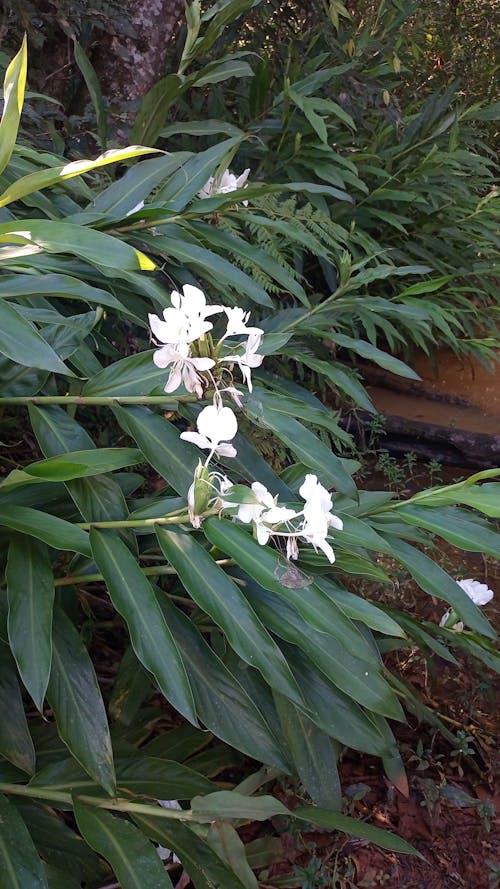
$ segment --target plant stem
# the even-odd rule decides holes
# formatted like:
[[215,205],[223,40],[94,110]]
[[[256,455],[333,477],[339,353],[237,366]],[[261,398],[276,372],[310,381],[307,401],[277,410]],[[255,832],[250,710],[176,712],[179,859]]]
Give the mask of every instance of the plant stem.
[[[55,587],[101,582],[105,579],[101,573],[88,573],[90,574],[72,575],[56,578],[54,582]],[[156,566],[145,567],[141,569],[145,576],[174,575],[177,574],[176,570],[170,565],[154,565]],[[226,558],[224,559],[216,560],[216,564],[222,567],[236,564],[233,559]],[[176,596],[170,596],[173,600],[181,602],[185,604],[193,604],[191,600],[184,597]]]
[[[191,810],[164,809],[162,807],[139,803],[117,798],[109,799],[77,794],[75,793],[74,798],[83,803],[90,806],[117,811],[129,812],[156,817],[190,821],[194,820]],[[5,783],[3,781],[0,785],[0,792],[16,796],[21,796],[45,800],[72,806],[73,798],[71,794],[44,787]]]
[[182,396],[171,396],[167,395],[151,396],[99,396],[66,395],[62,396],[34,396],[0,397],[0,405],[10,405],[51,404],[68,405],[72,404],[79,405],[95,405],[112,406],[116,404],[163,404],[172,406],[180,402],[184,403],[198,401],[197,397],[192,395]]
[[[101,529],[118,528],[149,528],[155,525],[184,524],[191,521],[187,512],[178,512],[159,518],[135,519],[93,522],[75,523],[75,527],[78,527],[84,530],[89,530],[93,528]],[[218,514],[218,510],[213,509],[204,513],[204,517],[206,517]]]

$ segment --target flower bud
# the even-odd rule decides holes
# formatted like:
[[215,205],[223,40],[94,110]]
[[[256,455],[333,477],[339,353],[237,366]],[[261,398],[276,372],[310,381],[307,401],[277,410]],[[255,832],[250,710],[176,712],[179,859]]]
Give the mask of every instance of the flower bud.
[[204,512],[208,508],[210,501],[213,497],[213,487],[210,470],[200,460],[194,474],[194,480],[188,491],[188,509],[191,522],[194,528],[200,527]]

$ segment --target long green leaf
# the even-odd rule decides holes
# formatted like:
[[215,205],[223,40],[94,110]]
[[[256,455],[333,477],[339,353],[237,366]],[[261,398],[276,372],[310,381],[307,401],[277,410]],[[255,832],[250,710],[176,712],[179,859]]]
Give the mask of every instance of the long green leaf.
[[66,375],[74,376],[54,350],[46,341],[31,322],[24,318],[15,306],[3,299],[0,303],[0,324],[2,331],[2,335],[0,339],[0,353],[15,362],[28,367],[34,367]]
[[258,618],[240,589],[215,562],[211,555],[194,539],[194,535],[157,526],[156,533],[162,550],[175,569],[186,589],[194,600],[224,631],[232,648],[249,664],[259,670],[270,685],[300,704],[302,700],[292,675],[280,650]]
[[[121,271],[153,271],[157,266],[144,254],[123,241],[110,235],[68,222],[34,219],[29,219],[16,222],[0,223],[0,242],[34,245],[40,251],[58,254],[71,254],[98,266],[112,269],[119,278]],[[12,254],[3,254],[0,247],[0,262],[5,255],[9,260]]]
[[391,543],[395,557],[405,566],[421,588],[431,595],[444,600],[449,603],[456,612],[470,628],[492,639],[496,638],[495,632],[480,610],[452,578],[436,563],[423,553],[403,541],[392,539]]
[[54,577],[47,546],[34,538],[22,535],[14,537],[10,543],[6,575],[9,607],[8,622],[9,641],[22,679],[37,708],[41,713],[49,679],[52,655],[52,615],[54,596]]
[[404,840],[388,831],[382,830],[364,822],[350,817],[331,812],[322,808],[310,806],[301,806],[293,810],[293,817],[312,824],[322,828],[338,830],[352,836],[366,839],[385,849],[403,854],[412,854],[422,858],[419,852],[412,846]]
[[42,864],[23,819],[14,805],[4,796],[0,794],[0,878],[2,889],[49,889]]
[[101,87],[96,72],[87,55],[82,47],[74,37],[74,48],[75,60],[83,76],[93,104],[96,117],[97,131],[102,149],[106,149],[107,135],[107,117]]
[[275,700],[282,728],[293,758],[295,769],[309,795],[315,804],[338,812],[341,807],[341,790],[337,767],[337,759],[331,738],[290,702],[275,693]]
[[[191,685],[199,718],[215,735],[237,749],[258,760],[274,766],[284,771],[290,771],[286,754],[280,747],[260,708],[260,701],[251,698],[197,630],[191,621],[162,594],[160,604],[180,651]],[[224,699],[224,708],[218,705]]]
[[199,459],[199,451],[194,447],[180,440],[178,429],[162,417],[143,407],[129,407],[125,408],[116,406],[113,410],[120,425],[134,439],[148,461],[169,483],[177,493],[185,496],[193,480],[193,475]]
[[116,789],[111,742],[105,709],[91,660],[75,628],[62,610],[55,608],[54,612],[52,665],[47,697],[55,716],[59,734],[71,753],[92,778],[112,796]]
[[85,385],[82,393],[86,396],[121,396],[148,395],[155,389],[159,387],[163,390],[167,378],[165,369],[157,368],[152,359],[153,351],[148,351],[129,356],[113,363],[91,378]]
[[130,158],[154,152],[156,149],[140,146],[132,146],[127,148],[112,150],[104,153],[94,160],[86,160],[76,161],[32,173],[19,179],[0,195],[0,207],[5,206],[28,195],[41,189],[46,188],[82,174],[87,173],[113,163],[119,163]]
[[122,889],[160,889],[174,889],[154,847],[134,825],[104,810],[84,805],[75,798],[74,811],[77,824],[82,835],[89,845],[110,862]]
[[137,561],[117,534],[92,529],[90,535],[94,558],[106,581],[110,596],[116,609],[127,622],[134,650],[139,660],[153,675],[166,698],[188,719],[196,725],[195,706],[187,675],[177,647],[159,606],[150,583],[138,566]]
[[2,716],[0,723],[0,755],[18,768],[31,775],[34,771],[35,765],[35,753],[33,743],[29,732],[16,670],[15,663],[6,644],[0,642],[0,712]]
[[27,465],[23,470],[13,470],[0,484],[1,489],[9,488],[22,484],[37,482],[62,482],[94,476],[130,466],[143,461],[142,453],[138,450],[130,448],[101,448],[97,449],[69,452],[61,456],[56,456]]
[[0,126],[0,175],[9,162],[16,142],[19,124],[24,100],[24,96],[27,73],[27,39],[25,35],[20,50],[8,66],[5,74],[3,90],[3,111]]
[[240,881],[238,877],[202,838],[186,824],[180,821],[172,821],[152,816],[134,816],[134,821],[142,829],[143,833],[175,852],[180,858],[183,864],[189,873],[196,889],[246,889],[245,885]]
[[81,553],[86,556],[92,556],[87,532],[56,516],[28,507],[14,505],[9,507],[0,507],[0,524],[12,529],[32,536],[44,542],[57,549]]

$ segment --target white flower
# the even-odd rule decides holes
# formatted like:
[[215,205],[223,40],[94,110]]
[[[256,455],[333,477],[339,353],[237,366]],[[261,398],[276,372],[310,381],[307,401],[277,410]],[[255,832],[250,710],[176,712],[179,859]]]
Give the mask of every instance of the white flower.
[[272,535],[290,537],[290,532],[281,532],[275,527],[285,524],[300,515],[290,508],[274,505],[274,506],[262,512],[258,520],[255,521],[255,528],[258,542],[262,545],[266,544]]
[[487,585],[473,579],[465,579],[458,582],[458,584],[470,599],[478,606],[484,606],[493,599],[494,593]]
[[167,344],[190,343],[199,338],[213,328],[213,323],[206,321],[207,317],[222,310],[221,306],[207,306],[205,294],[198,288],[192,285],[187,284],[182,287],[182,295],[176,291],[171,292],[172,307],[163,310],[163,321],[155,314],[149,314],[149,321],[153,335],[160,342]]
[[224,339],[230,336],[242,334],[258,334],[263,335],[264,331],[262,329],[254,327],[247,327],[247,323],[250,317],[250,311],[246,312],[240,307],[222,307],[228,318],[226,333],[223,338]]
[[[247,181],[250,170],[248,167],[238,178],[227,169],[218,177],[210,177],[198,194],[198,197],[202,199],[209,198],[219,194],[225,194],[230,193],[244,187]],[[249,203],[243,200],[245,206]]]
[[439,627],[448,629],[454,632],[462,632],[464,628],[464,625],[462,621],[454,621],[457,617],[456,613],[450,608],[444,614],[441,619],[439,623]]
[[137,212],[138,212],[144,208],[144,200],[142,200],[129,211],[125,214],[127,217],[132,215]]
[[300,496],[306,501],[303,510],[304,521],[298,534],[307,542],[312,544],[314,548],[322,550],[332,565],[335,560],[335,556],[332,548],[327,539],[329,528],[344,529],[342,520],[330,512],[333,504],[331,496],[325,488],[319,483],[316,474],[307,474],[303,483],[299,490]]
[[269,509],[275,507],[275,500],[266,487],[257,481],[252,483],[251,488],[256,500],[252,503],[244,503],[239,506],[237,518],[244,523],[248,523],[259,520],[262,513],[265,509]]
[[262,336],[259,332],[258,334],[250,334],[245,344],[245,351],[243,355],[231,355],[221,358],[220,361],[229,363],[232,365],[237,364],[242,374],[243,382],[247,385],[250,392],[253,390],[251,375],[251,369],[258,367],[262,364],[264,356],[256,353],[261,343]]
[[237,432],[237,419],[231,408],[214,404],[206,407],[199,414],[197,420],[198,432],[183,432],[180,437],[195,444],[202,449],[208,449],[210,453],[206,463],[214,453],[221,456],[230,457],[236,456],[236,449],[229,443],[235,436]]
[[[172,854],[172,860],[175,862],[180,863],[180,859],[167,848],[160,845],[157,848],[157,853],[162,860],[167,860]],[[161,807],[166,808],[181,810],[182,807],[179,804],[177,800],[157,800]]]
[[176,345],[167,344],[154,353],[153,360],[157,367],[166,368],[170,363],[172,366],[167,383],[164,388],[164,392],[171,393],[175,391],[182,385],[190,392],[196,393],[198,398],[203,398],[203,387],[202,380],[199,375],[199,371],[206,371],[213,367],[215,363],[211,358],[191,357],[189,353],[189,345],[182,342]]

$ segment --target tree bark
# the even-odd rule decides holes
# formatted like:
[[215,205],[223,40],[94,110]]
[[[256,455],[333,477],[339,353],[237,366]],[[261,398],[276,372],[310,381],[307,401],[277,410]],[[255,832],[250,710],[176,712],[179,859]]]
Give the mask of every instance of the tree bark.
[[140,101],[164,72],[165,61],[172,38],[183,16],[184,8],[184,0],[125,0],[123,13],[130,23],[135,33],[133,37],[113,36],[106,36],[95,49],[92,60],[100,81],[103,92],[112,104],[121,106]]

